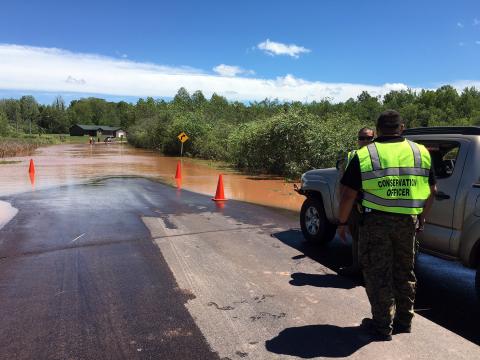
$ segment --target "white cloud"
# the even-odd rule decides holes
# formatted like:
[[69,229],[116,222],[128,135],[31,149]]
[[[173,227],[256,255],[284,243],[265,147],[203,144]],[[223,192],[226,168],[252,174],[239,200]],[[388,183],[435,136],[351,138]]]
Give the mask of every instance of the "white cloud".
[[476,41],[475,42],[476,45],[480,45],[480,40],[478,40]]
[[69,75],[67,79],[66,80],[67,83],[77,84],[81,84],[82,85],[86,83],[87,82],[83,79],[77,79]]
[[465,28],[464,27],[463,23],[459,22],[457,22],[457,27],[461,28]]
[[457,44],[461,47],[465,46],[465,43],[464,42],[460,42]]
[[480,20],[478,18],[474,18],[473,22],[473,26],[477,26],[480,25]]
[[221,76],[234,77],[238,75],[244,74],[245,75],[253,75],[255,71],[242,69],[241,67],[222,64],[219,65],[213,68],[213,71],[220,75]]
[[294,44],[289,44],[289,45],[277,42],[272,41],[268,39],[266,41],[262,42],[257,45],[258,49],[262,50],[268,54],[272,56],[279,55],[287,55],[296,58],[298,58],[301,53],[308,53],[312,51],[302,46],[298,46]]
[[469,87],[475,87],[476,89],[480,89],[480,80],[458,80],[460,81],[456,81],[450,85],[457,89],[457,91],[462,91],[464,88]]
[[335,102],[344,101],[351,97],[355,98],[363,91],[367,91],[374,96],[383,95],[392,90],[407,90],[407,85],[399,83],[378,85],[370,85],[346,83],[328,83],[301,79],[290,75],[269,79],[211,75],[201,71],[187,67],[169,67],[89,54],[76,53],[52,48],[45,48],[4,44],[0,44],[0,89],[38,92],[92,94],[109,96],[160,97],[173,97],[181,86],[191,91],[200,90],[208,97],[215,93],[222,95],[231,100],[261,100],[267,98],[277,98],[281,101],[317,101],[327,98]]

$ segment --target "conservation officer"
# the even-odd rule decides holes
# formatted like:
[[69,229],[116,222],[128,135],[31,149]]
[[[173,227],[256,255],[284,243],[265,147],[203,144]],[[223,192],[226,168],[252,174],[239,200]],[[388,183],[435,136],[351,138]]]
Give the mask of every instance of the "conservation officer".
[[[338,271],[339,274],[347,276],[358,274],[360,271],[358,256],[358,231],[361,213],[359,209],[360,203],[355,203],[350,214],[348,222],[349,224],[349,229],[352,239],[352,265],[345,267],[341,267]],[[364,127],[359,130],[357,139],[358,149],[360,149],[369,144],[373,141],[375,134],[374,130],[368,127]],[[345,168],[348,166],[356,154],[357,150],[352,150],[347,155],[345,163]]]
[[362,193],[363,220],[359,228],[359,256],[365,282],[366,291],[371,305],[372,319],[367,318],[362,320],[362,327],[368,330],[374,340],[383,341],[391,340],[392,330],[396,333],[411,333],[411,327],[416,286],[416,278],[414,272],[415,236],[417,223],[421,230],[432,203],[435,190],[435,179],[429,152],[424,146],[408,140],[401,136],[404,128],[403,120],[399,113],[393,110],[387,110],[380,115],[376,124],[378,137],[374,142],[358,150],[346,170],[341,182],[344,188],[340,202],[338,234],[341,238],[345,239],[347,220],[358,193]]
[[[357,139],[358,149],[359,149],[367,145],[373,141],[375,134],[374,130],[372,128],[368,127],[363,127],[358,131],[358,135]],[[346,168],[350,162],[356,154],[357,150],[351,150],[347,155],[347,160],[346,164]]]

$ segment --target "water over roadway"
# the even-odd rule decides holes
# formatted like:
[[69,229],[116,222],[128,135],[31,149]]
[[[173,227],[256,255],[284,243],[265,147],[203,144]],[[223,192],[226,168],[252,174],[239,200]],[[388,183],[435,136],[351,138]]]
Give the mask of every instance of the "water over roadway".
[[480,355],[478,346],[446,330],[443,326],[478,344],[478,312],[471,283],[472,272],[422,255],[419,265],[420,288],[416,311],[443,325],[439,326],[420,316],[416,317],[414,335],[397,335],[392,343],[373,343],[356,327],[361,318],[368,315],[368,302],[359,283],[336,275],[335,270],[349,261],[349,248],[337,241],[320,251],[303,243],[296,216],[263,207],[232,201],[220,209],[206,196],[172,188],[146,179],[113,178],[78,184],[65,180],[64,185],[1,197],[20,211],[0,232],[0,337],[1,359],[21,359],[160,358],[164,359],[241,358],[264,359],[290,355],[303,358],[324,357],[346,357],[368,359],[399,358],[476,358]]
[[[59,145],[39,148],[32,157],[22,157],[7,159],[19,162],[0,166],[0,196],[32,190],[31,179],[26,174],[30,158],[34,159],[37,171],[34,181],[34,186],[36,190],[58,185],[78,183],[82,181],[109,176],[147,176],[173,184],[178,158],[160,156],[157,152],[138,149],[125,145],[99,143],[93,146],[87,144]],[[224,177],[226,196],[230,198],[275,207],[297,211],[300,207],[304,198],[293,191],[292,184],[273,176],[247,176],[236,173],[226,167],[220,170],[210,167],[206,161],[193,160],[187,158],[183,159],[183,171],[182,188],[208,195],[214,195],[218,177],[220,171],[228,174]]]

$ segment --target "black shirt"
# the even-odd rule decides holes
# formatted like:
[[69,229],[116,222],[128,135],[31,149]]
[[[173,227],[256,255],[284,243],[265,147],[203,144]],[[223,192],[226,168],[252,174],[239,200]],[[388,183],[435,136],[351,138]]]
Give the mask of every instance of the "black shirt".
[[[351,161],[347,167],[343,176],[340,182],[341,184],[350,188],[357,191],[360,191],[362,187],[362,183],[360,165],[359,159],[357,153]],[[405,138],[401,136],[381,136],[374,140],[376,141],[374,142],[387,143],[401,142],[405,140]],[[436,181],[433,169],[433,163],[432,163],[429,174],[429,185],[432,186],[436,184]]]

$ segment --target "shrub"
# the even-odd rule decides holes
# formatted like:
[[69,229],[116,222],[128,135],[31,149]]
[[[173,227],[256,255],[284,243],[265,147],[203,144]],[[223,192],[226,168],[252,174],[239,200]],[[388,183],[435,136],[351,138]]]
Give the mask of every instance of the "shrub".
[[323,118],[297,110],[290,110],[285,113],[277,115],[264,122],[255,122],[244,125],[232,133],[229,138],[229,160],[242,169],[257,172],[265,172],[286,175],[290,177],[297,176],[307,170],[314,168],[334,166],[337,159],[339,151],[345,152],[349,149],[354,148],[356,135],[360,125],[357,120],[344,115],[333,114]]

